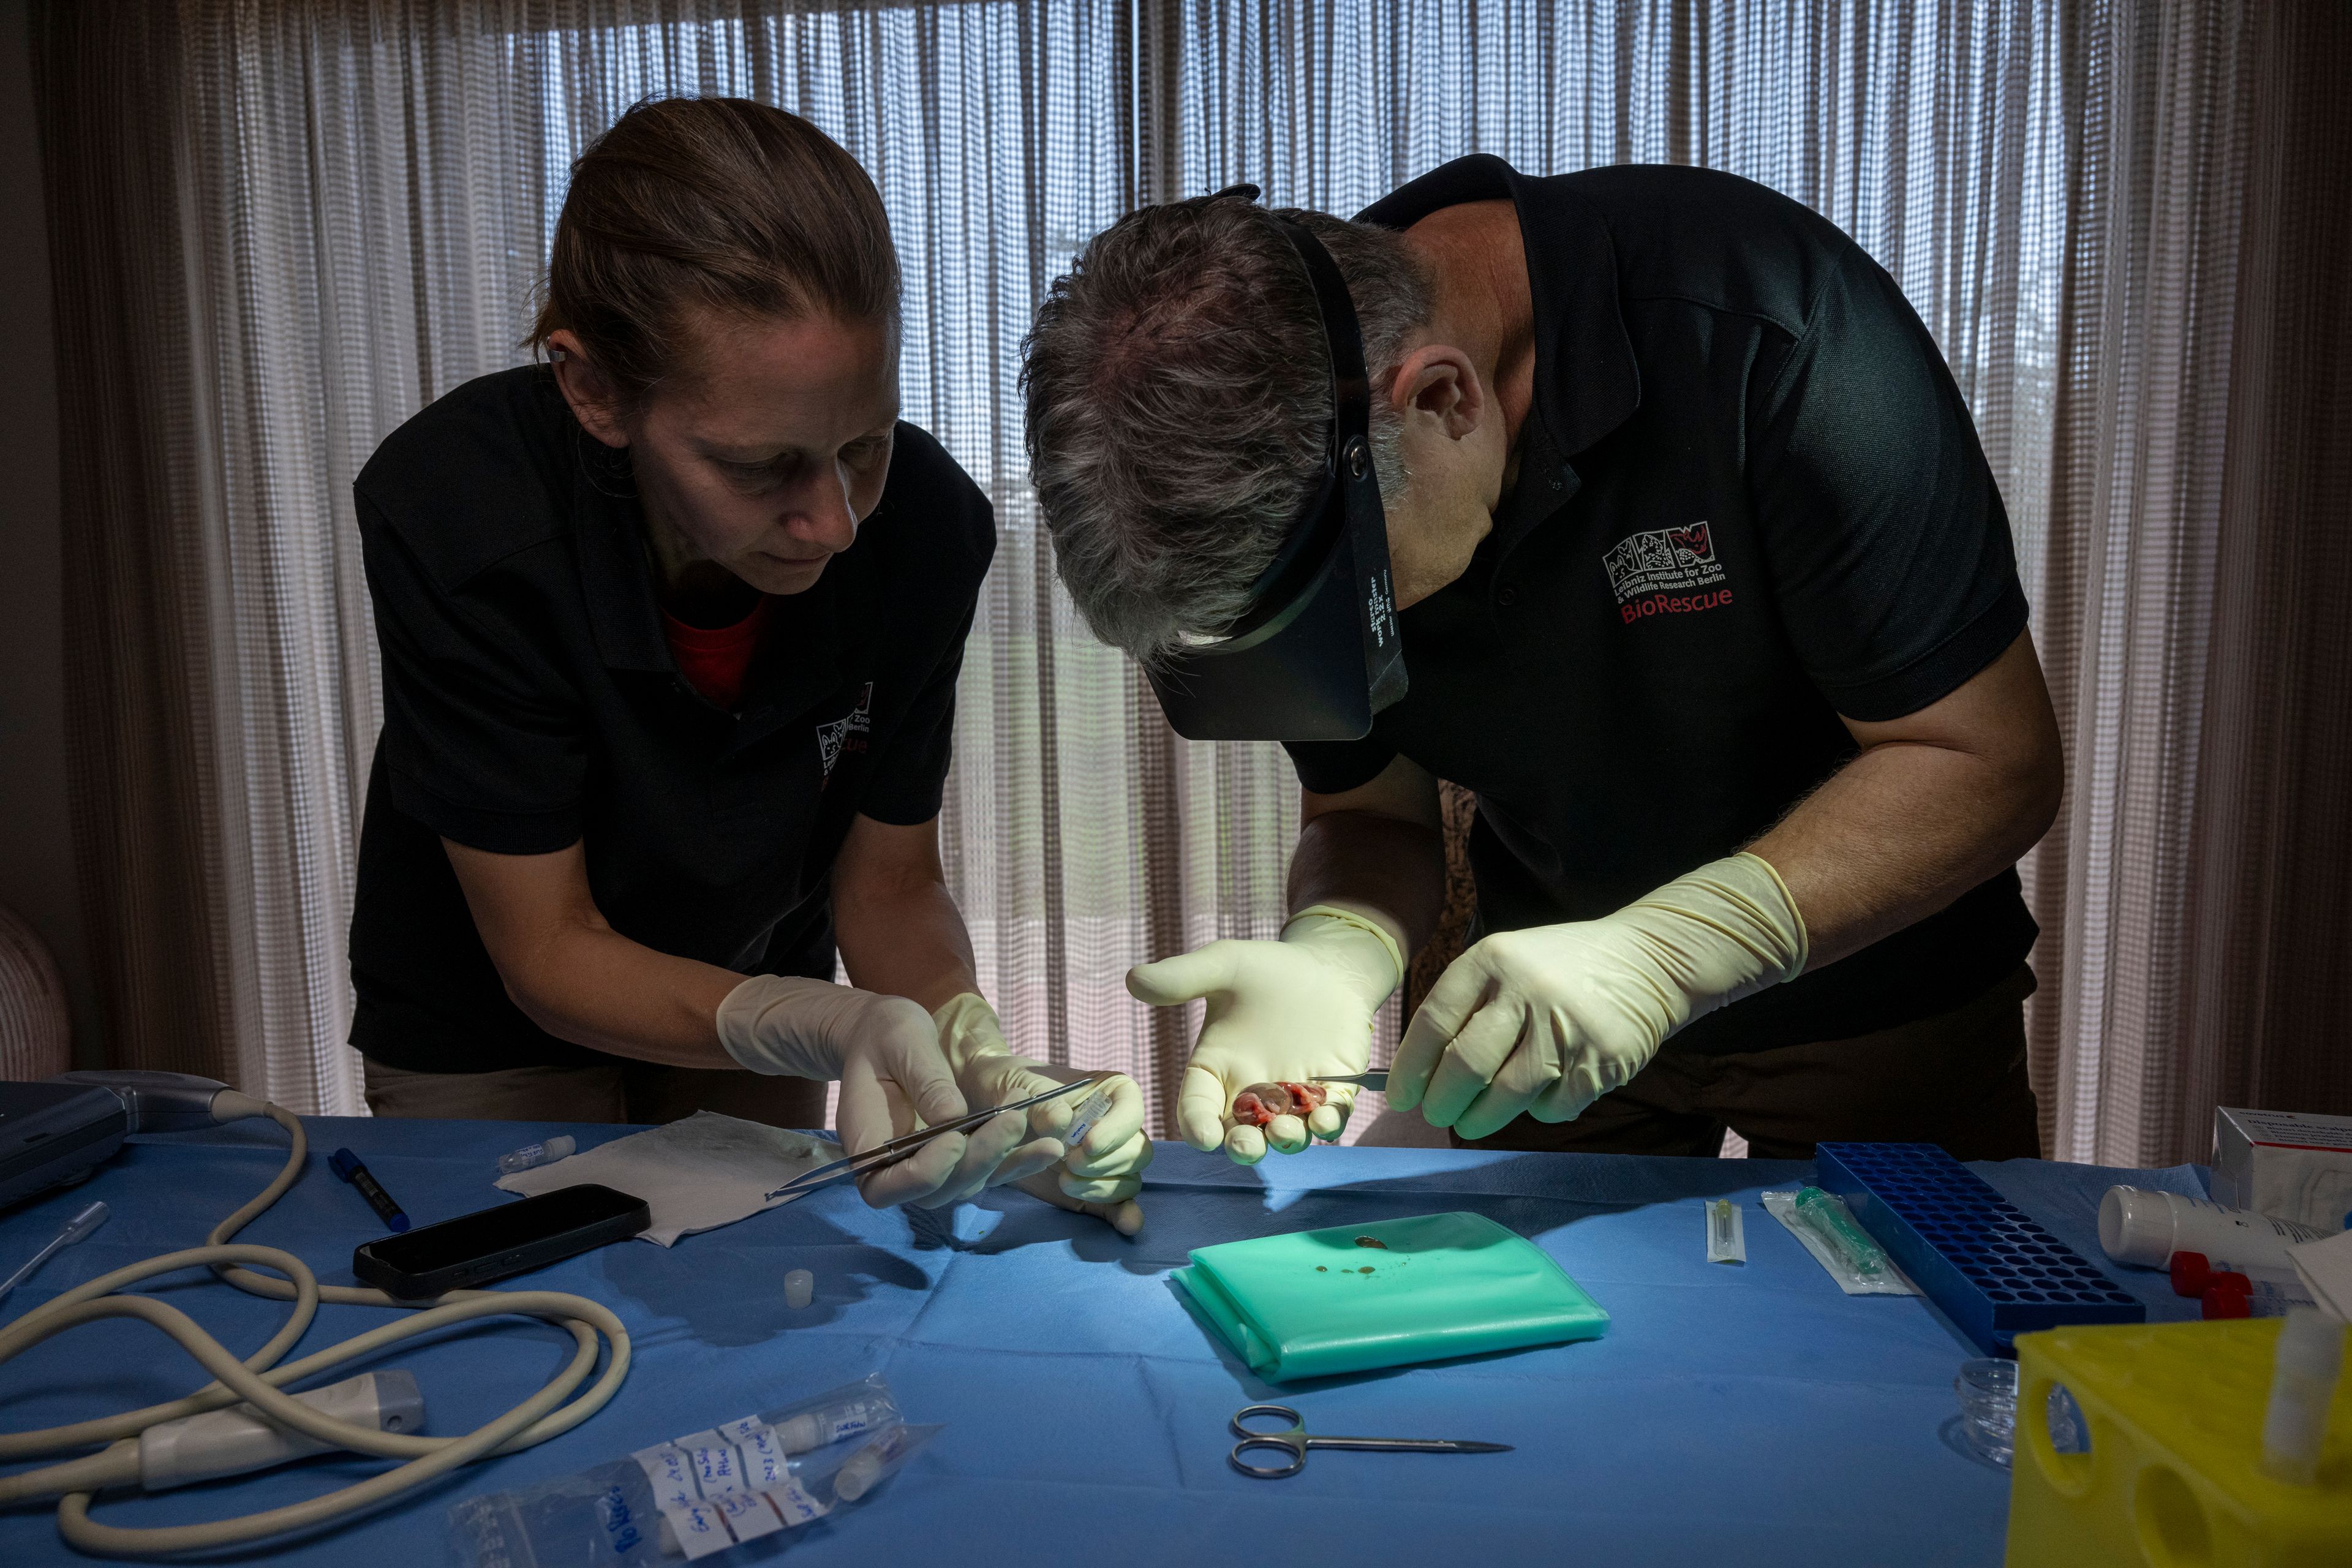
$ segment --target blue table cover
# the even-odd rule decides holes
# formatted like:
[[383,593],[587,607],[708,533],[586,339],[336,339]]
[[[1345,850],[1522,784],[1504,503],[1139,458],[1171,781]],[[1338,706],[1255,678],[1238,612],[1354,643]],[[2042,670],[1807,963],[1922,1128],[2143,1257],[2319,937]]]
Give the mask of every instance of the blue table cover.
[[[1192,1564],[1227,1555],[1360,1563],[1998,1563],[2009,1479],[1959,1446],[1951,1377],[1974,1351],[1918,1299],[1845,1296],[1754,1199],[1811,1174],[1801,1163],[1327,1147],[1249,1168],[1163,1144],[1144,1196],[1149,1224],[1136,1239],[1012,1193],[944,1215],[871,1210],[843,1188],[664,1248],[629,1241],[507,1283],[574,1291],[608,1303],[630,1326],[635,1361],[614,1404],[562,1438],[451,1476],[362,1521],[234,1560],[415,1565],[456,1562],[444,1515],[459,1498],[562,1474],[881,1370],[913,1421],[947,1423],[940,1438],[861,1510],[708,1561],[966,1565],[1062,1561]],[[1193,1247],[1254,1236],[1453,1209],[1478,1210],[1539,1243],[1613,1315],[1604,1340],[1277,1388],[1258,1382],[1192,1319],[1166,1278]],[[193,1245],[278,1171],[284,1135],[264,1121],[135,1142],[89,1182],[0,1216],[0,1266],[14,1267],[93,1197],[113,1205],[110,1223],[54,1260],[2,1308],[9,1318],[77,1283],[143,1257]],[[336,1146],[353,1148],[419,1226],[510,1199],[491,1186],[499,1152],[564,1131],[588,1147],[632,1130],[596,1125],[313,1119],[310,1172],[246,1237],[298,1252],[330,1283],[351,1283],[350,1249],[381,1231],[361,1196],[325,1167]],[[143,1324],[113,1321],[68,1331],[0,1368],[0,1427],[25,1431],[180,1395],[205,1380],[180,1351]],[[412,1368],[424,1386],[429,1431],[463,1432],[531,1393],[572,1352],[554,1326],[508,1318],[398,1348],[380,1363]],[[1514,1453],[1477,1458],[1316,1453],[1300,1478],[1254,1481],[1227,1468],[1227,1417],[1245,1402],[1294,1403],[1323,1432],[1470,1437],[1515,1444]],[[2095,1261],[2097,1198],[2116,1181],[2201,1194],[2193,1166],[2150,1173],[2019,1161],[1975,1167],[2009,1197]],[[216,1518],[289,1502],[373,1472],[383,1462],[345,1457],[160,1494],[100,1500],[98,1516],[127,1526]],[[243,1355],[266,1340],[285,1310],[192,1271],[152,1286]],[[73,1561],[39,1504],[0,1511],[0,1563]],[[1744,1202],[1748,1263],[1706,1264],[1702,1199],[1726,1194]],[[382,1310],[325,1307],[293,1358],[384,1321]],[[2194,1316],[2158,1273],[2110,1268],[2162,1320]],[[782,1305],[781,1276],[813,1269],[817,1301],[798,1313]]]

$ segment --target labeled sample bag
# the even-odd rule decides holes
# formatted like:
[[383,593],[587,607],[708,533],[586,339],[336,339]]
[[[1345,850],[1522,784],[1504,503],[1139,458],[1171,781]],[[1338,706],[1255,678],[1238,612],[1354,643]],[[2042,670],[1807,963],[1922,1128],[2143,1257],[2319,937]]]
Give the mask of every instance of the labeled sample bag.
[[820,1395],[683,1436],[574,1474],[466,1500],[450,1508],[447,1521],[457,1561],[473,1568],[655,1568],[700,1558],[860,1505],[941,1428],[906,1425],[886,1381],[874,1376]]
[[1194,1250],[1171,1278],[1231,1348],[1267,1381],[1284,1382],[1600,1337],[1610,1318],[1545,1251],[1483,1215],[1446,1213],[1223,1243]]

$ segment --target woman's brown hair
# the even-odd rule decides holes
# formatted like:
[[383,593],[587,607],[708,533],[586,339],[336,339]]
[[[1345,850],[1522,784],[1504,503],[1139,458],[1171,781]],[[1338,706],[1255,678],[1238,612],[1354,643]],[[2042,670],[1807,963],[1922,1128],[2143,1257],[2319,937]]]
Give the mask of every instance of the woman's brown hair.
[[553,239],[545,287],[527,347],[544,349],[554,331],[569,329],[627,407],[636,407],[684,355],[683,319],[696,306],[740,317],[792,319],[823,311],[846,320],[898,319],[900,273],[885,212],[873,182],[847,153],[804,118],[752,100],[725,98],[650,99],[634,105],[576,160]]

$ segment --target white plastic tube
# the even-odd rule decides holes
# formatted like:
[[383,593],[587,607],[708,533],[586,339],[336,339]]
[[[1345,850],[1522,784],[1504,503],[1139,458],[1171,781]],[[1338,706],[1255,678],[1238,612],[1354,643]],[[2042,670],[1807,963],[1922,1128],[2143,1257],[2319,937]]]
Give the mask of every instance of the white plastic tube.
[[803,1453],[848,1438],[897,1420],[897,1407],[882,1397],[858,1397],[835,1405],[805,1411],[772,1424],[778,1444],[785,1454]]
[[2254,1269],[2291,1277],[2294,1267],[2286,1253],[2291,1246],[2322,1238],[2325,1233],[2307,1226],[2173,1194],[2116,1185],[2104,1195],[2098,1218],[2101,1247],[2115,1262],[2164,1268],[2176,1250],[2205,1254],[2215,1268]]
[[577,1149],[576,1140],[570,1134],[561,1134],[541,1142],[530,1143],[499,1157],[498,1167],[502,1174],[511,1174],[568,1157]]
[[2291,1309],[2282,1324],[2274,1354],[2273,1378],[2264,1422],[2262,1469],[2274,1479],[2294,1485],[2313,1485],[2345,1352],[2346,1324],[2315,1308]]

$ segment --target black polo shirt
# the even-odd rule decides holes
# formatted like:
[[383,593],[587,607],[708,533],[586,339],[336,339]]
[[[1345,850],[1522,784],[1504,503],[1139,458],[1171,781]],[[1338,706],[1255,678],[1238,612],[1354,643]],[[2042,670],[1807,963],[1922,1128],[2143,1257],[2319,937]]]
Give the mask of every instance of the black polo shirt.
[[989,501],[930,436],[902,423],[882,502],[808,591],[772,601],[738,712],[722,711],[686,684],[667,650],[626,462],[582,431],[545,367],[533,365],[472,380],[408,421],[379,447],[354,486],[382,661],[385,717],[366,801],[350,951],[358,1003],[350,1041],[371,1058],[412,1070],[466,1071],[609,1059],[541,1032],[509,1000],[479,938],[440,839],[504,854],[545,853],[582,842],[597,907],[615,931],[656,950],[748,973],[834,974],[827,872],[856,815],[914,825],[938,815],[950,755],[956,676],[995,537]]
[[[1534,405],[1520,435],[1518,472],[1465,576],[1401,616],[1411,689],[1360,742],[1289,747],[1306,788],[1332,794],[1367,784],[1397,754],[1477,793],[1471,851],[1481,932],[1595,918],[1751,841],[1857,751],[1841,720],[1889,721],[1929,706],[1987,667],[2027,625],[2008,522],[1966,406],[1934,342],[1892,279],[1833,225],[1761,185],[1701,168],[1626,166],[1529,179],[1484,154],[1443,165],[1360,215],[1400,230],[1444,205],[1507,196],[1516,203],[1532,287],[1536,337]],[[1675,1039],[1674,1047],[1724,1053],[1847,1037],[1949,1010],[2014,972],[2036,934],[2011,869],[1869,949],[1703,1018]]]

